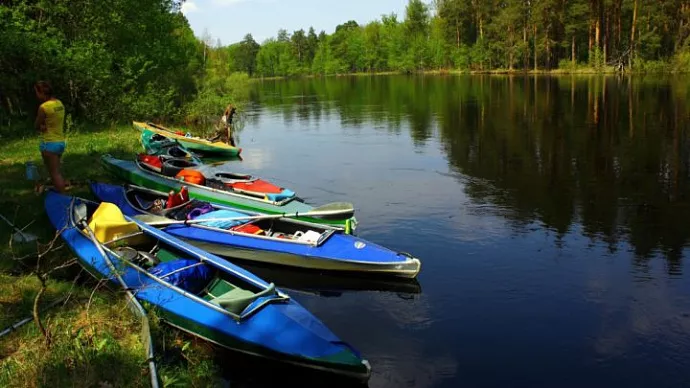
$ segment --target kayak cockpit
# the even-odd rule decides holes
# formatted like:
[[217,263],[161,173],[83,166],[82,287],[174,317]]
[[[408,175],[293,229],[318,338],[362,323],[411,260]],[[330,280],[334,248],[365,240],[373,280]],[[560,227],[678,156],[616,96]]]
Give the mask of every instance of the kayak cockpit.
[[125,273],[124,278],[134,279],[144,273],[151,281],[141,283],[150,285],[154,282],[179,291],[183,294],[231,315],[235,319],[240,320],[249,316],[267,303],[289,299],[284,295],[278,292],[273,283],[264,285],[235,274],[219,263],[204,258],[156,236],[150,234],[138,224],[125,218],[115,204],[105,202],[98,205],[87,203],[89,226],[106,252],[120,263],[136,270],[129,276]]
[[336,230],[323,225],[282,218],[263,218],[259,215],[241,212],[196,200],[189,200],[173,207],[168,207],[168,198],[163,193],[141,188],[130,187],[124,191],[129,204],[143,213],[155,216],[156,220],[145,217],[136,217],[144,222],[165,220],[178,221],[193,220],[198,222],[187,224],[191,226],[219,230],[229,233],[286,242],[300,243],[311,245],[319,245],[328,239]]
[[141,153],[136,156],[136,162],[139,167],[170,179],[180,180],[188,184],[228,193],[250,197],[256,200],[265,201],[278,204],[284,204],[296,198],[296,193],[291,190],[278,186],[272,183],[250,175],[225,172],[209,173],[205,174],[199,170],[200,164],[195,160],[183,157],[170,157],[166,154],[156,155]]

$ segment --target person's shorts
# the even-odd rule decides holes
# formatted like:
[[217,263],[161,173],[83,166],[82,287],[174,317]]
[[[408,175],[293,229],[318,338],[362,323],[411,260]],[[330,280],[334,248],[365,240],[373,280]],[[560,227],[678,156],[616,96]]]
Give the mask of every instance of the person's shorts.
[[39,146],[39,150],[42,152],[45,151],[59,155],[63,154],[65,150],[66,145],[64,141],[62,142],[45,142],[41,141]]

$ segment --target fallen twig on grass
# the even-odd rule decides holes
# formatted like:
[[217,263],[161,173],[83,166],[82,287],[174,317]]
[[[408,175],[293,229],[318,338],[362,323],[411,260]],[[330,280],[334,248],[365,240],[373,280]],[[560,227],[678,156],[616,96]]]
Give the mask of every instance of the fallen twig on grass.
[[[36,239],[36,252],[31,253],[21,257],[15,257],[11,237],[9,242],[10,252],[12,252],[13,260],[29,268],[29,266],[23,262],[30,258],[36,258],[36,263],[33,272],[39,280],[41,286],[34,298],[32,309],[32,316],[34,321],[39,329],[45,340],[47,347],[51,347],[52,341],[51,334],[48,329],[44,326],[40,318],[40,302],[43,295],[47,289],[47,282],[50,274],[56,271],[70,266],[76,263],[74,259],[48,270],[43,269],[41,265],[44,257],[50,253],[61,249],[63,245],[56,246],[57,243],[63,230],[59,230],[55,235],[51,241],[47,244],[42,244]],[[23,322],[22,325],[27,322]]]
[[[11,325],[5,329],[0,333],[0,337],[1,337],[14,331],[25,324],[33,320],[34,318],[33,313],[32,315],[21,320]],[[59,304],[66,302],[67,298],[61,298],[51,303],[47,306],[42,309],[42,312],[46,312]]]
[[41,321],[39,313],[39,305],[41,297],[47,288],[47,280],[50,273],[58,269],[71,265],[76,261],[69,262],[57,267],[52,270],[42,272],[41,267],[41,259],[47,254],[52,251],[62,232],[62,229],[55,234],[53,239],[46,245],[44,249],[38,248],[38,255],[36,265],[35,274],[41,283],[41,287],[38,292],[34,300],[33,309],[33,315],[35,323],[43,335],[45,339],[47,347],[50,347],[52,343],[51,333],[44,326]]

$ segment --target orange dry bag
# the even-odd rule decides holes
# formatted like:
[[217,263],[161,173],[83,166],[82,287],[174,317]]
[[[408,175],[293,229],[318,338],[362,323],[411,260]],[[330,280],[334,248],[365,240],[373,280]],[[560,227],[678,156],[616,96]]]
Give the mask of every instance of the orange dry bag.
[[200,185],[205,185],[205,179],[204,175],[200,172],[195,170],[187,169],[182,169],[176,176],[176,178],[182,180],[186,182],[195,184]]

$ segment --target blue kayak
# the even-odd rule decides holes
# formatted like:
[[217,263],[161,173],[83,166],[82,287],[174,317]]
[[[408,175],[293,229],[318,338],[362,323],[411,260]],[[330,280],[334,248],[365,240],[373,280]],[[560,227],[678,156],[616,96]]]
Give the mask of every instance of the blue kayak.
[[[100,204],[78,198],[62,195],[51,191],[46,196],[45,207],[52,225],[62,231],[61,236],[78,258],[82,266],[95,277],[109,280],[115,285],[114,275],[98,248],[102,247],[128,287],[133,291],[137,299],[155,308],[159,316],[170,325],[219,345],[244,353],[360,379],[369,379],[370,366],[356,350],[333,334],[325,325],[290,297],[263,280],[223,259],[205,252],[156,229],[123,214],[116,205],[105,202]],[[84,203],[88,211],[88,223],[98,241],[98,245],[85,233],[76,217]]]
[[[262,215],[215,204],[194,200],[172,209],[161,207],[168,197],[167,194],[146,188],[130,185],[120,186],[101,183],[91,183],[91,190],[99,200],[117,204],[124,213],[155,225],[177,220],[177,224],[162,226],[162,230],[209,252],[230,258],[316,270],[357,273],[406,278],[415,278],[419,272],[421,265],[419,260],[404,253],[400,253],[343,232],[337,228],[274,215]],[[192,217],[199,223],[182,223]]]

